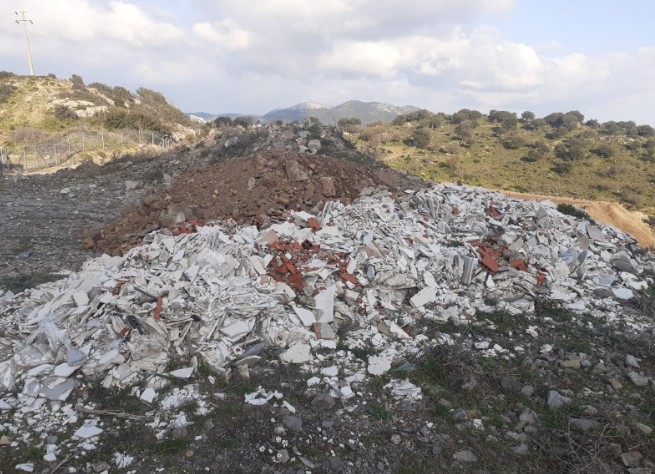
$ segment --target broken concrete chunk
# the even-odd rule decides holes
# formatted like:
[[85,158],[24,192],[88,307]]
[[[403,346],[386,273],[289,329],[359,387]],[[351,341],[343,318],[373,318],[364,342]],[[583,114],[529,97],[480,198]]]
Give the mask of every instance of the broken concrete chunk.
[[391,369],[391,365],[392,359],[385,357],[373,356],[369,356],[368,361],[368,365],[367,370],[369,374],[374,375],[381,375],[387,372]]
[[188,367],[186,368],[178,369],[169,373],[169,375],[170,375],[177,378],[190,378],[194,371],[194,367]]
[[84,439],[88,439],[98,435],[104,431],[97,426],[89,424],[85,424],[75,432],[73,436],[77,438]]
[[299,364],[309,362],[313,360],[313,357],[311,353],[311,346],[307,344],[296,344],[284,352],[280,355],[280,359],[282,362]]
[[436,288],[425,288],[419,292],[410,299],[411,304],[416,308],[423,306],[429,303],[433,302],[436,296]]

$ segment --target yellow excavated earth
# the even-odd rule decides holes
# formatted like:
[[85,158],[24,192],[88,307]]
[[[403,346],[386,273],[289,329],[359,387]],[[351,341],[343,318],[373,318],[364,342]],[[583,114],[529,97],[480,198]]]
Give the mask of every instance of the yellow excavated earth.
[[634,213],[628,210],[618,203],[606,201],[596,201],[557,197],[543,195],[519,193],[499,190],[508,197],[517,198],[528,200],[534,200],[539,202],[547,199],[557,204],[567,204],[584,209],[597,221],[606,224],[612,224],[617,228],[634,236],[643,248],[655,247],[655,235],[647,224],[640,217],[641,213]]

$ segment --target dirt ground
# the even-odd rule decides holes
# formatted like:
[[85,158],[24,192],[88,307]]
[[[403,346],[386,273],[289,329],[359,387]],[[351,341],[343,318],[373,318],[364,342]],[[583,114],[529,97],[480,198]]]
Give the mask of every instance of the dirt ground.
[[358,197],[361,190],[367,187],[382,185],[391,186],[393,182],[384,175],[344,160],[293,152],[270,152],[252,156],[236,158],[217,165],[203,167],[180,176],[168,186],[146,196],[139,205],[125,208],[121,219],[102,228],[100,233],[88,231],[89,240],[84,245],[100,249],[112,255],[120,255],[139,243],[147,232],[167,227],[185,220],[211,220],[231,216],[240,223],[250,222],[256,216],[291,208],[310,211],[322,202],[338,199],[347,204]]

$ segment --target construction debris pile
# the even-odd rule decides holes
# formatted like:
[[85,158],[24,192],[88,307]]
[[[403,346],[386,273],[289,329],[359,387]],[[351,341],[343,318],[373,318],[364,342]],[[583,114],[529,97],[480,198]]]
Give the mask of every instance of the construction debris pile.
[[[289,211],[260,225],[240,224],[231,218],[175,235],[168,228],[147,234],[142,244],[121,256],[104,256],[86,262],[81,272],[19,295],[0,294],[0,410],[16,409],[16,419],[5,429],[14,430],[22,423],[41,425],[47,417],[56,424],[76,424],[71,393],[89,386],[133,387],[132,393],[163,411],[176,409],[185,400],[203,400],[191,385],[168,395],[164,390],[171,378],[191,379],[201,360],[227,379],[237,370],[243,377],[259,361],[265,348],[278,350],[280,364],[299,364],[305,370],[321,374],[308,380],[309,387],[325,387],[347,407],[356,405],[358,384],[372,376],[385,374],[395,367],[411,368],[411,360],[428,346],[453,343],[448,333],[425,333],[428,324],[476,324],[484,320],[484,313],[502,309],[514,314],[532,314],[536,299],[547,298],[597,318],[625,321],[634,331],[644,331],[648,320],[623,309],[624,304],[650,283],[655,272],[654,256],[640,251],[632,237],[616,229],[560,214],[553,204],[509,199],[498,193],[455,183],[394,195],[383,186],[365,188],[351,205],[331,200],[319,212]],[[395,397],[421,398],[420,389],[405,381],[395,379],[390,386]],[[521,353],[521,347],[475,347],[487,356],[513,357]],[[88,446],[100,428],[85,424],[75,435]],[[168,362],[175,354],[188,357],[189,366],[170,370]],[[156,420],[153,426],[174,429],[185,422],[174,416],[172,421]],[[375,354],[358,360],[351,351],[373,347]],[[527,331],[543,331],[537,324]]]
[[123,209],[121,219],[98,230],[90,229],[85,233],[84,247],[99,249],[111,255],[121,255],[140,243],[147,233],[188,219],[209,220],[230,216],[240,223],[250,222],[256,216],[289,208],[309,211],[321,202],[338,199],[347,204],[357,197],[363,188],[382,184],[393,185],[389,171],[373,172],[348,161],[293,152],[270,152],[227,161],[221,164],[202,168],[180,176],[170,185],[144,197],[139,206],[129,206]]

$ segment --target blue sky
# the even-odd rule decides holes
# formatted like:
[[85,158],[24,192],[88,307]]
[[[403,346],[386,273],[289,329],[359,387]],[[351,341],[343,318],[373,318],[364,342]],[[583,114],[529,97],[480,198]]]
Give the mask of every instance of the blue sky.
[[642,0],[610,1],[463,0],[265,0],[0,0],[0,68],[26,74],[27,64],[21,28],[14,24],[13,11],[19,8],[28,11],[35,24],[29,27],[36,74],[54,73],[65,78],[76,72],[85,79],[134,89],[143,86],[162,91],[175,105],[186,111],[262,113],[306,100],[334,105],[352,99],[416,105],[434,111],[454,112],[463,107],[487,110],[534,111],[538,116],[575,109],[600,120],[629,120],[655,124],[652,112],[655,108],[655,34],[649,22],[655,17],[655,2]]
[[603,0],[592,1],[536,0],[524,0],[517,3],[515,8],[500,19],[486,14],[479,24],[487,23],[499,28],[507,38],[513,41],[535,45],[548,43],[555,40],[563,46],[557,53],[572,53],[599,54],[618,50],[635,52],[639,47],[655,45],[655,33],[651,23],[655,17],[655,3],[651,0],[630,0],[623,2]]

